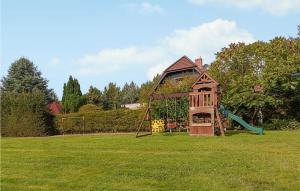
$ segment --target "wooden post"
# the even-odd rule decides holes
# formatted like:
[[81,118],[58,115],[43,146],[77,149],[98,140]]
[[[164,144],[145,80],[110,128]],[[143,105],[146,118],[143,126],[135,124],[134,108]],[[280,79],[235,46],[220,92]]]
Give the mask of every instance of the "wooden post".
[[146,118],[148,113],[149,113],[149,106],[146,111],[140,124],[137,130],[136,137],[140,136],[139,135],[140,128],[142,127],[143,123],[144,122]]
[[83,134],[85,134],[85,120],[84,116],[82,116],[83,124]]
[[148,114],[149,112],[149,121],[150,133],[152,136],[152,123],[151,110],[151,105],[152,99],[150,98],[148,106],[149,110]]
[[177,127],[177,109],[176,107],[177,103],[176,105],[177,99],[175,96],[175,123]]
[[203,103],[203,94],[200,94],[199,97],[199,106],[204,106]]
[[220,129],[222,137],[223,136],[225,135],[225,134],[222,122],[220,116],[220,112],[219,114],[218,108],[215,108],[216,113],[218,122],[219,124]]
[[[150,96],[150,98],[147,109],[139,126],[137,130],[136,137],[136,138],[149,135],[152,135],[152,129],[151,122],[152,124],[151,113],[151,103],[152,99]],[[141,135],[139,135],[140,130],[143,125],[143,122],[146,120],[147,120],[150,122],[149,127],[151,132],[147,134]],[[147,118],[147,114],[149,117],[149,119],[145,119]]]
[[63,121],[64,123],[64,118],[62,118],[61,121],[62,125],[62,129],[63,135],[64,137],[64,128]]

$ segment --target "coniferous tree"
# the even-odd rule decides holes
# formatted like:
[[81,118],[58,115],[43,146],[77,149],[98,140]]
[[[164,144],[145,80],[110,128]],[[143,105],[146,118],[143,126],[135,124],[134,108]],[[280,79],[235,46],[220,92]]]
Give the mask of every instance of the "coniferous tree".
[[4,136],[39,136],[53,133],[52,115],[48,112],[47,105],[50,101],[57,99],[56,95],[52,89],[48,89],[48,81],[41,76],[41,73],[32,62],[25,58],[21,58],[10,65],[8,75],[1,80],[2,84],[1,89],[1,134]]
[[59,101],[58,97],[52,88],[49,92],[49,96],[50,102],[58,102]]
[[126,83],[125,84],[123,87],[121,92],[122,96],[122,102],[123,106],[125,104],[134,103],[138,100],[139,94],[139,87],[132,81],[130,84]]
[[8,71],[8,75],[1,80],[2,84],[1,89],[1,91],[5,92],[26,93],[30,93],[34,90],[38,90],[42,92],[43,92],[46,97],[47,102],[51,102],[53,97],[53,91],[52,89],[48,89],[48,82],[49,81],[44,78],[43,78],[41,73],[33,63],[29,60],[23,57],[12,63]]
[[108,85],[108,87],[105,87],[103,93],[103,108],[107,110],[110,109],[115,109],[120,108],[121,104],[121,92],[119,87],[114,83],[110,82]]
[[80,85],[77,79],[76,79],[71,76],[70,76],[68,81],[67,84],[64,84],[63,94],[62,101],[63,108],[65,112],[74,112],[78,111],[79,107],[85,103],[85,100],[80,89]]
[[101,104],[102,100],[102,92],[98,89],[96,87],[90,86],[89,91],[85,94],[86,100],[88,104],[94,104],[99,106]]

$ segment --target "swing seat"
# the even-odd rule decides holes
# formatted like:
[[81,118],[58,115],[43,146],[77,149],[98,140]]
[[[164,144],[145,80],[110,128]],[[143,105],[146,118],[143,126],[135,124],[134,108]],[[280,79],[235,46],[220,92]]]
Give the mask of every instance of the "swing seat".
[[175,129],[177,127],[176,123],[167,123],[167,128],[170,129]]

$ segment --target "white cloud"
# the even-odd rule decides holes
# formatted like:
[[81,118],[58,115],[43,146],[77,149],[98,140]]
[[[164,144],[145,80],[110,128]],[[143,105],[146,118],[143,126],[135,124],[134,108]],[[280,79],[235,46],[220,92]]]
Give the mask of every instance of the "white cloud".
[[163,13],[163,10],[160,5],[156,4],[152,4],[148,2],[145,2],[141,4],[141,9],[142,11],[151,12]]
[[61,60],[59,58],[55,57],[56,58],[52,58],[50,61],[50,66],[57,66],[61,64]]
[[212,62],[214,58],[214,54],[222,48],[233,42],[245,42],[247,43],[255,41],[255,38],[248,32],[244,29],[240,29],[235,22],[221,19],[216,19],[216,20],[193,27],[189,29],[183,29],[174,31],[173,33],[163,38],[156,46],[145,48],[137,46],[132,46],[119,49],[105,49],[93,54],[88,54],[76,60],[79,69],[78,73],[82,75],[95,75],[108,74],[140,66],[144,66],[148,68],[147,75],[148,79],[152,79],[157,73],[161,73],[166,67],[183,55],[186,55],[193,59],[201,55],[205,63],[209,63]]
[[172,62],[170,59],[169,61],[161,62],[158,64],[152,66],[148,69],[147,76],[149,80],[153,79],[157,74],[161,74]]
[[222,48],[230,43],[243,42],[247,43],[255,41],[254,37],[250,33],[243,29],[239,28],[235,22],[221,19],[216,19],[214,22],[204,23],[198,26],[188,29],[178,30],[169,36],[165,38],[164,45],[170,50],[179,54],[184,54],[189,55],[192,57],[202,56],[203,60],[207,62],[211,62],[214,58],[214,54]]
[[126,48],[120,49],[109,49],[103,50],[96,54],[87,55],[81,59],[80,58],[79,63],[84,64],[98,63],[98,64],[110,62],[112,64],[119,64],[121,60],[123,64],[129,64],[132,62],[151,62],[155,61],[155,57],[159,56],[163,56],[162,55],[161,51],[157,48],[145,49],[140,49],[134,46],[131,46]]
[[272,14],[279,15],[284,14],[290,11],[299,11],[300,9],[300,0],[189,0],[190,2],[198,5],[211,4],[221,4],[222,6],[227,5],[234,6],[240,8],[246,9],[259,8]]
[[140,3],[134,3],[126,4],[126,6],[133,10],[137,11],[141,13],[164,13],[164,9],[158,4],[154,4],[147,2],[144,2]]
[[89,54],[81,58],[76,61],[80,66],[79,74],[84,75],[95,75],[106,74],[128,68],[129,67],[133,67],[140,64],[147,65],[151,65],[151,64],[160,62],[165,59],[164,50],[158,47],[154,47],[147,49],[140,48],[133,46],[121,49],[108,49],[102,50],[95,54]]

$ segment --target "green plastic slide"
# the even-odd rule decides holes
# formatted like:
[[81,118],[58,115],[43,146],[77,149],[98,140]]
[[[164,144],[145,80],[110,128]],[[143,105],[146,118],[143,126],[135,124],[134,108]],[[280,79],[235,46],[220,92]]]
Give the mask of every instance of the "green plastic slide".
[[245,128],[260,135],[264,135],[263,134],[264,129],[262,128],[255,127],[246,122],[240,117],[236,115],[235,115],[230,111],[225,109],[225,108],[222,104],[219,109],[220,112],[226,117],[234,121],[235,121],[241,125]]

